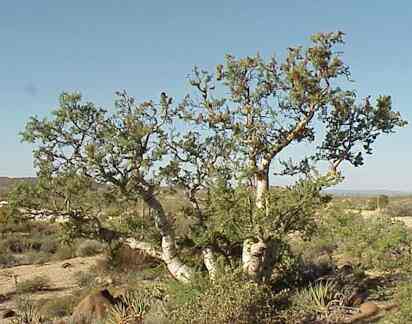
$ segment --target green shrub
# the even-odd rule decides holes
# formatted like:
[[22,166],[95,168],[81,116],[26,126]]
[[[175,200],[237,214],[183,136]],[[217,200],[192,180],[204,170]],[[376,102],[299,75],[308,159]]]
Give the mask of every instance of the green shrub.
[[40,251],[43,252],[52,254],[56,253],[59,247],[59,241],[55,238],[49,238],[48,236],[48,238],[44,240],[41,244]]
[[37,251],[30,251],[26,253],[25,253],[23,258],[25,264],[44,264],[50,261],[53,255],[45,252]]
[[395,297],[395,301],[399,307],[397,309],[387,315],[382,321],[383,324],[397,324],[412,323],[412,282],[411,281],[401,284]]
[[86,240],[81,242],[80,242],[76,249],[76,256],[83,257],[93,256],[102,252],[104,248],[103,244],[97,241],[93,240]]
[[43,317],[50,319],[61,318],[70,315],[78,302],[78,299],[73,296],[69,295],[67,296],[59,297],[55,297],[47,300],[43,300],[37,304],[39,304],[39,311]]
[[0,254],[0,268],[12,267],[13,266],[17,265],[17,259],[11,254],[7,252],[1,251]]
[[149,292],[143,289],[138,291],[130,291],[120,297],[121,303],[116,304],[109,312],[109,317],[106,324],[131,323],[137,323],[135,324],[143,323],[143,319],[150,309],[151,297]]
[[38,324],[43,323],[42,319],[38,310],[34,303],[30,298],[26,297],[19,296],[16,301],[16,316],[12,319],[11,324]]
[[412,236],[406,227],[404,223],[392,220],[384,216],[375,217],[366,219],[358,213],[348,212],[342,209],[337,208],[329,210],[322,215],[319,227],[319,234],[312,241],[321,240],[324,246],[334,246],[337,253],[342,253],[351,259],[365,269],[386,271],[397,270],[410,264],[411,260],[411,255],[410,246],[412,242]]
[[74,274],[75,280],[78,285],[83,288],[86,287],[91,287],[94,285],[97,274],[93,271],[86,271],[88,272],[83,271],[79,271]]
[[21,253],[26,252],[29,248],[29,246],[27,238],[19,235],[14,235],[12,236],[8,236],[5,240],[4,239],[2,244],[4,249],[5,249],[10,252],[15,253]]
[[22,281],[17,283],[16,290],[17,293],[31,293],[43,290],[46,290],[50,288],[50,278],[43,276],[36,276],[34,278]]
[[[208,285],[203,291],[199,290],[191,295],[185,303],[178,305],[176,309],[171,312],[171,318],[174,323],[232,323],[243,324],[262,323],[269,322],[272,315],[274,315],[274,297],[269,287],[264,285],[260,285],[244,279],[240,274],[231,274],[229,275],[224,275],[215,282]],[[183,291],[188,291],[186,287],[182,286]]]
[[54,259],[59,260],[64,260],[72,258],[75,256],[75,249],[73,246],[65,244],[61,244],[63,245],[60,245],[54,254]]
[[306,316],[313,316],[318,319],[326,320],[329,315],[330,307],[331,302],[335,302],[335,297],[338,293],[337,286],[333,281],[326,281],[324,282],[320,282],[313,284],[311,284],[307,287],[301,290],[294,296],[292,301],[293,307],[297,312],[302,313]]

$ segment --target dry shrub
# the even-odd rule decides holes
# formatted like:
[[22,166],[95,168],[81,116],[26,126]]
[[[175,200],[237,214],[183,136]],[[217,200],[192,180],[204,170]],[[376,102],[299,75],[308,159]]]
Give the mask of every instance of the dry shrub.
[[397,309],[393,311],[382,320],[382,324],[397,324],[412,323],[412,281],[408,281],[410,282],[405,282],[400,285],[397,292],[395,296],[395,301],[399,306]]
[[54,297],[47,300],[43,300],[37,304],[40,304],[39,311],[43,317],[50,319],[54,319],[63,317],[68,316],[72,313],[73,309],[79,301],[77,297],[70,295],[60,297]]
[[59,260],[64,260],[72,258],[75,256],[75,249],[73,246],[64,244],[59,246],[54,255],[54,259]]
[[50,282],[51,282],[50,278],[43,276],[36,276],[34,278],[22,281],[17,283],[16,290],[17,293],[31,293],[43,290],[46,290],[50,288]]
[[105,259],[96,261],[96,266],[97,270],[101,272],[112,271],[129,273],[130,272],[138,272],[144,269],[154,267],[159,265],[159,261],[147,255],[143,252],[138,250],[134,250],[126,246],[120,246],[119,248],[111,252]]
[[[244,324],[271,323],[276,312],[275,308],[277,304],[270,288],[265,285],[260,285],[243,278],[239,273],[222,275],[216,282],[211,284],[205,289],[185,303],[178,306],[171,314],[172,323],[207,323],[211,324],[230,323]],[[182,287],[182,289],[187,289],[187,287]]]
[[76,249],[76,256],[83,257],[93,256],[102,252],[104,248],[103,244],[97,241],[93,240],[86,240],[81,242],[80,242]]

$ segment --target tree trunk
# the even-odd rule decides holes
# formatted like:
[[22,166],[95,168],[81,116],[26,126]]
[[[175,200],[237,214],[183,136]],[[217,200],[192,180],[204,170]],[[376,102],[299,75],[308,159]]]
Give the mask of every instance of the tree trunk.
[[193,276],[195,270],[183,263],[179,257],[175,241],[174,232],[165,214],[162,206],[158,200],[151,194],[146,194],[144,198],[146,202],[153,211],[153,216],[155,224],[159,231],[162,238],[161,242],[162,254],[162,258],[173,277],[182,282],[189,282]]
[[206,267],[207,271],[208,269],[210,279],[213,281],[216,279],[217,273],[217,264],[215,255],[211,247],[207,247],[202,250],[202,251],[204,263]]
[[258,168],[257,172],[255,176],[256,184],[256,207],[259,209],[265,208],[265,196],[267,192],[269,189],[269,169],[270,163],[267,159],[263,159],[260,164]]
[[[255,281],[269,280],[275,263],[277,258],[277,254],[275,241],[259,237],[260,238],[248,239],[244,241],[242,253],[242,264],[244,272]],[[266,210],[266,195],[269,189],[269,176],[270,160],[263,158],[260,163],[257,171],[255,175],[256,191],[256,209]]]
[[274,240],[269,240],[265,241],[261,240],[248,239],[244,241],[242,255],[242,259],[243,271],[252,279],[257,282],[266,281],[270,279],[274,265],[277,259],[276,245]]

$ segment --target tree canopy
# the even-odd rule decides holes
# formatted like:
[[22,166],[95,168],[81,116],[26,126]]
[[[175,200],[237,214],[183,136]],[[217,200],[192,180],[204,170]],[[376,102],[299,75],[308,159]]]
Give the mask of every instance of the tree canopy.
[[[49,119],[30,118],[22,135],[23,140],[35,144],[34,155],[41,186],[48,189],[44,201],[57,203],[54,207],[68,213],[78,225],[94,223],[97,235],[111,232],[115,238],[162,259],[175,277],[183,281],[190,279],[196,269],[183,260],[176,238],[172,215],[168,215],[158,191],[166,183],[184,189],[189,208],[183,213],[190,221],[190,230],[186,235],[201,252],[203,262],[212,277],[217,269],[217,255],[223,255],[229,263],[237,259],[249,275],[260,280],[270,272],[278,259],[281,234],[310,230],[316,209],[324,203],[319,190],[337,181],[341,164],[345,161],[357,168],[363,164],[365,154],[372,154],[373,144],[380,134],[390,134],[407,123],[393,110],[390,96],[358,98],[356,91],[341,88],[351,79],[349,68],[342,59],[343,32],[314,34],[310,47],[290,47],[283,60],[273,57],[266,59],[258,55],[240,58],[228,54],[223,64],[217,66],[214,74],[195,67],[189,81],[192,90],[179,102],[162,91],[158,103],[151,100],[139,102],[125,91],[116,93],[114,112],[83,101],[79,93],[62,93],[59,106]],[[102,222],[102,205],[114,204],[129,216],[125,202],[136,202],[142,199],[153,211],[153,219],[144,222],[141,233],[110,228],[110,222]],[[283,170],[271,170],[272,162],[289,147],[301,143],[315,143],[314,150],[309,156],[302,156],[297,163],[283,161]],[[289,188],[274,190],[269,189],[271,171],[281,175],[299,174],[301,180]],[[79,195],[85,187],[100,197],[99,208],[85,208],[87,201]],[[328,161],[331,171],[323,177],[312,172],[318,161]],[[241,244],[243,248],[241,255],[235,251]],[[50,190],[60,199],[51,199]],[[146,241],[150,232],[155,241]],[[136,223],[140,218],[137,214],[132,217]]]

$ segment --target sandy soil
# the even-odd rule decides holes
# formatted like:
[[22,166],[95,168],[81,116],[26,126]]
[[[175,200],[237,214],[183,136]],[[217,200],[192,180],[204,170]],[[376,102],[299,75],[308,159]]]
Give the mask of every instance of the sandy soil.
[[[49,298],[54,296],[58,297],[70,294],[71,291],[77,287],[74,274],[79,271],[86,271],[93,265],[94,265],[97,259],[102,258],[102,256],[95,256],[91,257],[79,257],[62,261],[50,262],[40,265],[24,265],[0,270],[0,313],[6,309],[14,309],[14,304],[13,297],[15,293],[15,282],[14,277],[19,282],[38,276],[44,276],[50,278],[51,290],[39,292],[31,295],[34,300],[44,298]],[[64,264],[70,264],[69,266],[63,267]],[[1,318],[0,323],[2,323]]]

